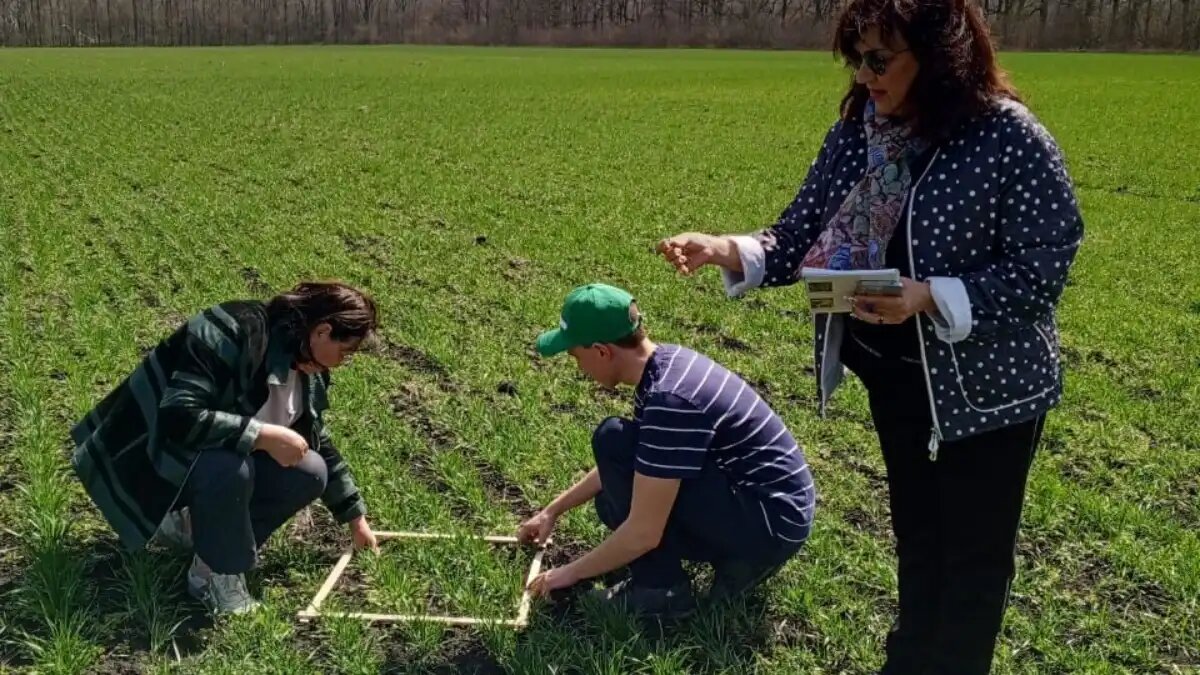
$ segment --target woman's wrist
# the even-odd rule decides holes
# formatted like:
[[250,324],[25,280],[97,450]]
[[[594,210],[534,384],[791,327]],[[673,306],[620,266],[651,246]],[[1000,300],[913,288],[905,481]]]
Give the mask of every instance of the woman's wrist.
[[739,273],[743,273],[743,267],[738,246],[734,237],[729,235],[719,237],[720,245],[720,249],[718,252],[717,261],[720,266],[733,272]]
[[933,294],[932,286],[929,280],[925,280],[920,283],[923,288],[922,293],[922,306],[919,310],[930,315],[936,315],[939,311],[935,300]]
[[267,451],[271,444],[271,440],[275,437],[274,425],[263,423],[260,427],[253,443],[253,449],[258,450]]

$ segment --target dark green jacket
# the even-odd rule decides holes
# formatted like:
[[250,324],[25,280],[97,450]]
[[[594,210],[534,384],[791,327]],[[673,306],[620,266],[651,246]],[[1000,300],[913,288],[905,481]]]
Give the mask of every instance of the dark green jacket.
[[[252,418],[268,399],[268,383],[285,383],[294,355],[279,331],[272,329],[263,302],[229,302],[201,312],[156,347],[118,388],[109,394],[72,431],[75,470],[94,502],[129,549],[144,547],[167,512],[177,508],[182,487],[201,451],[226,451],[248,456],[263,424]],[[348,522],[366,511],[348,467],[330,440],[322,420],[330,384],[328,373],[313,376],[301,375],[307,406],[293,426],[326,461],[329,479],[322,500],[339,522]]]

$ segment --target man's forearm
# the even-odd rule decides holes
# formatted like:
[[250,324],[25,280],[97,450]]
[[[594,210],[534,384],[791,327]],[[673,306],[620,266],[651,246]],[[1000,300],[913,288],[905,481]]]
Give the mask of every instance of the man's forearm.
[[601,484],[598,470],[594,468],[573,486],[561,494],[543,510],[554,517],[560,516],[568,511],[593,499],[601,490]]
[[605,574],[628,564],[655,548],[658,544],[657,539],[652,537],[645,532],[640,532],[627,520],[599,545],[591,551],[577,559],[568,565],[576,578],[582,580]]

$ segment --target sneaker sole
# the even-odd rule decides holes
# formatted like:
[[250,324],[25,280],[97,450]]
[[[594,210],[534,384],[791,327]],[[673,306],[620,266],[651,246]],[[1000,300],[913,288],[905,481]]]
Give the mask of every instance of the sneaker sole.
[[204,587],[198,588],[189,584],[188,591],[191,596],[200,603],[214,616],[232,616],[252,613],[257,611],[262,607],[261,603],[255,601],[252,605],[231,611],[219,611],[209,599]]
[[190,596],[199,602],[214,616],[229,616],[253,613],[262,607],[262,603],[255,600],[252,604],[232,611],[220,611],[210,599],[207,592],[208,586],[208,582],[200,582],[189,574],[187,584],[187,589]]

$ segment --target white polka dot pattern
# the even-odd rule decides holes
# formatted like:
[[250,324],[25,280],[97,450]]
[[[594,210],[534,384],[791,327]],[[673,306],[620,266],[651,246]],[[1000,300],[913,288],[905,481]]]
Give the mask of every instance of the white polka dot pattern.
[[[940,146],[928,172],[912,194],[911,250],[916,278],[950,277],[962,280],[970,302],[971,332],[965,340],[949,344],[938,339],[927,316],[921,322],[934,411],[942,438],[954,439],[1023,421],[1043,413],[1061,399],[1062,378],[1054,313],[1083,234],[1083,224],[1062,154],[1051,136],[1023,105],[1006,101],[987,116],[969,123]],[[848,191],[865,174],[865,137],[859,124],[849,120],[832,126],[796,198],[773,226],[755,235],[764,248],[766,269],[762,286],[781,286],[799,281],[800,262]],[[816,329],[817,377],[821,382],[821,366],[840,368],[835,353],[824,355],[826,330],[821,318]],[[906,228],[899,227],[896,236],[905,236]]]

